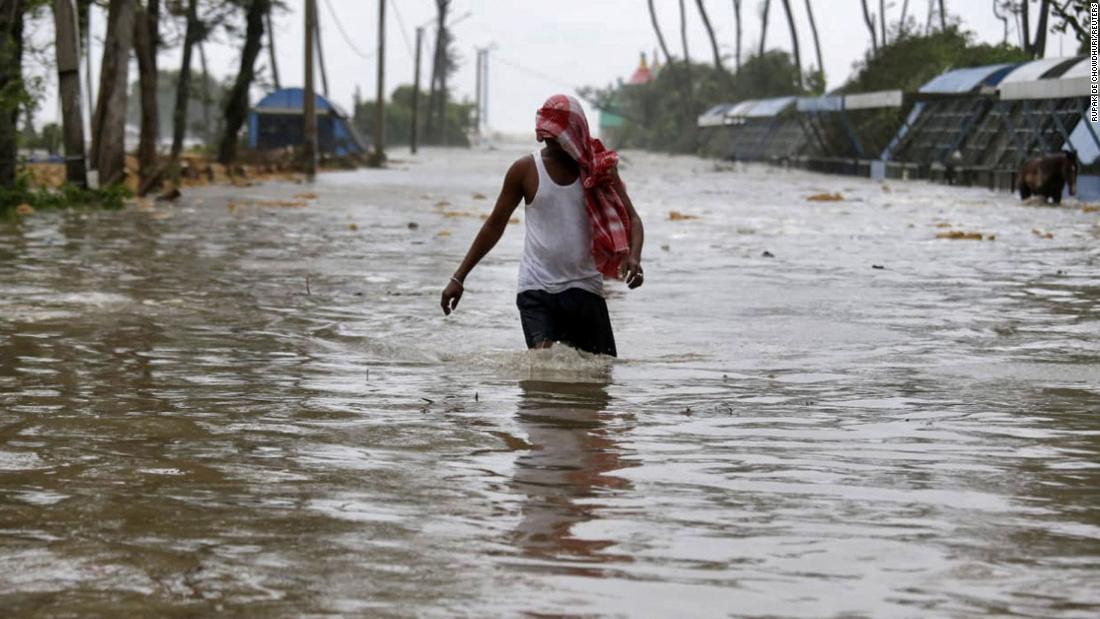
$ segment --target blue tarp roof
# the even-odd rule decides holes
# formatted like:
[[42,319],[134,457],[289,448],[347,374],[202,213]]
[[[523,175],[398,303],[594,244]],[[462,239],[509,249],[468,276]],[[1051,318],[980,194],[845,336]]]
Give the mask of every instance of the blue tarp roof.
[[919,93],[968,93],[981,86],[996,86],[1005,75],[1017,66],[1016,64],[1000,64],[952,70],[935,77],[920,88]]
[[[295,111],[302,110],[304,103],[304,90],[300,88],[285,88],[268,94],[252,108],[258,111]],[[321,95],[315,93],[315,104],[318,111],[324,111],[336,109],[330,102]]]

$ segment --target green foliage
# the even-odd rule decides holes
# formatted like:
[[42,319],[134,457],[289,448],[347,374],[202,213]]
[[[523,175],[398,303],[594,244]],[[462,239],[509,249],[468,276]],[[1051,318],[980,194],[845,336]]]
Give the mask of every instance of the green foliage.
[[15,209],[18,205],[25,204],[37,209],[96,207],[111,209],[120,209],[124,204],[124,200],[133,194],[121,183],[98,189],[84,189],[68,184],[58,189],[32,188],[28,173],[18,175],[12,187],[0,187],[0,213],[5,213]]
[[[637,85],[620,83],[606,88],[582,88],[577,93],[604,113],[612,113],[625,119],[621,126],[613,128],[604,127],[601,134],[614,148],[639,148],[668,152],[693,152],[696,148],[696,125],[698,115],[717,104],[777,96],[809,94],[810,90],[800,89],[798,85],[798,71],[787,52],[772,49],[762,55],[750,56],[742,65],[741,70],[734,74],[719,70],[709,64],[693,64],[689,67],[679,61],[661,68],[650,83]],[[811,89],[821,89],[819,73],[815,71],[803,77]]]
[[1089,53],[1091,46],[1090,34],[1092,27],[1090,9],[1091,0],[1073,0],[1065,2],[1054,1],[1050,3],[1052,31],[1073,34],[1079,43],[1078,54],[1084,55]]
[[[385,108],[385,134],[387,146],[409,144],[412,114],[413,89],[411,85],[402,85],[394,90]],[[446,145],[470,147],[469,134],[474,129],[473,116],[474,105],[470,103],[448,101],[447,106],[447,133],[445,141]],[[374,135],[375,100],[357,102],[354,110],[352,121],[357,131],[364,136]],[[427,143],[424,128],[427,111],[428,99],[426,91],[420,93],[419,138],[422,143]]]
[[1006,44],[974,44],[974,33],[959,30],[958,26],[951,26],[946,30],[923,35],[912,34],[907,31],[884,47],[876,55],[869,52],[857,66],[857,74],[840,90],[845,93],[854,93],[896,89],[915,91],[928,81],[950,69],[1003,63],[1022,62],[1030,59],[1026,53],[1017,47]]

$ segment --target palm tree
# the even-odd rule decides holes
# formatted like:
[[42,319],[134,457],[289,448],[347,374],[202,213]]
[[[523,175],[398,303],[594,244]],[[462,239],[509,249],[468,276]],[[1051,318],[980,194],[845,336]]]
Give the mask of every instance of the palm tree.
[[715,67],[720,73],[725,74],[725,69],[722,62],[714,31],[708,16],[703,0],[696,0],[696,4],[708,35],[711,44]]
[[824,84],[824,71],[822,55],[819,37],[810,0],[805,0],[805,5],[810,25],[814,43],[817,61],[817,66],[821,79],[821,83]]
[[791,37],[798,84],[800,90],[804,89],[800,48],[797,31],[790,5],[790,0],[782,0],[788,23]]
[[735,58],[736,70],[740,72],[741,64],[742,34],[741,9],[741,0],[733,0],[733,6],[735,15],[736,37],[736,45]]
[[878,51],[878,45],[877,41],[875,23],[872,15],[871,15],[867,6],[867,0],[861,0],[862,9],[864,21],[871,35],[872,51],[873,55],[877,55]]
[[762,7],[762,15],[761,13],[762,27],[758,56],[763,56],[765,51],[766,36],[768,25],[768,20],[770,5],[770,0],[764,0]]
[[665,57],[666,66],[672,63],[672,58],[661,30],[659,24],[655,11],[653,0],[648,0],[648,6],[652,24],[661,49]]

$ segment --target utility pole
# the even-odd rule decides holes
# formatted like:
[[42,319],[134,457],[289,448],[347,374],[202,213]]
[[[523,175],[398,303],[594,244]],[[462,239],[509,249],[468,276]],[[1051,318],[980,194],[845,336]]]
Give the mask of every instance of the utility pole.
[[482,112],[483,58],[485,51],[483,48],[475,48],[477,56],[476,61],[475,109],[475,140],[480,146],[482,134],[481,128],[482,124]]
[[380,168],[385,162],[384,144],[385,140],[385,88],[384,75],[385,53],[385,7],[388,0],[379,0],[377,81],[374,131],[375,145],[372,164]]
[[322,81],[322,91],[326,99],[329,97],[329,91],[326,68],[324,59],[320,26],[318,17],[315,12],[314,18],[315,38],[316,53]]
[[421,58],[422,42],[424,29],[423,25],[416,28],[416,41],[413,91],[412,112],[412,116],[410,132],[410,150],[412,154],[417,154],[419,105],[420,93],[420,80]]
[[274,85],[277,90],[281,90],[281,84],[278,70],[278,66],[276,57],[275,38],[271,14],[273,7],[270,6],[265,16],[267,22],[269,59],[270,59],[272,74]]
[[66,176],[68,182],[80,187],[86,187],[86,170],[79,70],[78,36],[76,30],[76,14],[71,0],[55,0],[53,9],[56,34],[56,52],[59,83],[60,104],[62,109],[63,133],[65,152]]
[[307,176],[311,181],[315,177],[317,166],[317,149],[318,145],[313,64],[314,39],[316,15],[316,0],[305,0],[305,76],[303,110],[303,148],[304,170]]

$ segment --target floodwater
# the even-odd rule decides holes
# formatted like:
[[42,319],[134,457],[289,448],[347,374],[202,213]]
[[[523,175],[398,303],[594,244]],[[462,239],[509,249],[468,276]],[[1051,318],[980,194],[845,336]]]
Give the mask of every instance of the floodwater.
[[[633,292],[611,285],[609,303],[622,359],[612,364],[561,348],[537,355],[525,353],[513,293],[523,225],[511,225],[497,250],[472,275],[457,315],[442,317],[438,295],[488,210],[506,166],[519,150],[427,153],[386,170],[322,174],[314,187],[285,184],[191,190],[178,205],[110,212],[52,212],[0,223],[0,602],[4,616],[469,616],[565,615],[667,617],[1097,617],[1100,606],[1100,212],[1030,205],[984,190],[824,176],[764,167],[721,167],[701,159],[627,153],[623,171],[646,226],[647,285]],[[996,235],[996,240],[948,240],[935,235],[952,230]],[[808,202],[818,192],[840,192],[842,201]]]

